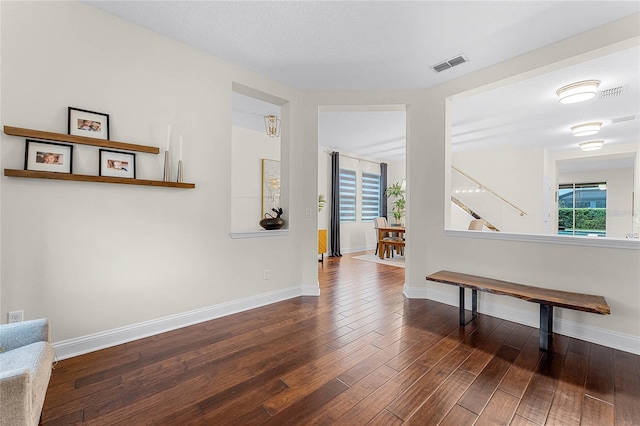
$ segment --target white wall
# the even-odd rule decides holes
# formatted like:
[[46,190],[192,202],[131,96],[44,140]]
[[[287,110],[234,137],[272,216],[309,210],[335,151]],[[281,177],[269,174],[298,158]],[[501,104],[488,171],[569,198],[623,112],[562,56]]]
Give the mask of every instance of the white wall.
[[262,159],[280,160],[280,138],[271,138],[265,133],[237,126],[232,126],[232,156],[231,197],[231,230],[236,231],[243,231],[255,229],[260,229],[258,222],[261,218],[262,200]]
[[[501,84],[539,74],[598,56],[613,49],[623,49],[639,43],[638,16],[633,16],[573,37],[502,63],[424,91],[332,92],[315,93],[309,100],[319,105],[373,105],[398,103],[407,105],[407,172],[408,180],[406,284],[405,293],[411,297],[425,297],[457,305],[457,289],[443,284],[428,282],[424,278],[432,272],[445,269],[492,277],[537,286],[604,295],[613,311],[611,315],[603,316],[556,308],[556,331],[630,351],[640,353],[640,308],[637,302],[640,298],[640,252],[635,245],[582,245],[577,241],[555,237],[532,239],[505,237],[486,232],[445,231],[445,210],[450,212],[450,202],[445,187],[446,178],[451,162],[445,136],[447,132],[445,111],[448,97],[485,85]],[[480,294],[480,310],[501,317],[533,325],[538,321],[538,306],[524,301],[487,294]]]
[[559,184],[588,183],[594,183],[605,182],[607,185],[607,199],[606,236],[614,238],[624,238],[633,232],[632,210],[633,200],[633,194],[634,172],[633,168],[626,168],[622,169],[598,170],[583,172],[560,174],[559,179]]
[[[306,143],[308,128],[295,124],[317,118],[317,110],[305,108],[299,92],[103,12],[81,2],[2,2],[2,124],[66,133],[67,105],[110,113],[111,139],[163,147],[168,122],[174,135],[184,134],[185,181],[194,182],[197,188],[188,190],[2,177],[2,256],[2,313],[24,308],[26,318],[49,317],[54,343],[93,336],[92,345],[100,346],[128,336],[122,329],[137,327],[131,338],[161,329],[304,293],[317,294],[316,217],[305,218],[304,209],[316,207],[316,145]],[[292,165],[282,176],[287,189],[289,231],[285,236],[231,240],[231,101],[232,81],[290,101],[283,111],[288,127],[282,129],[283,161]],[[2,135],[2,168],[23,168],[24,139]],[[77,145],[74,151],[74,172],[97,175],[97,148]],[[161,179],[162,155],[138,154],[138,175],[144,179]],[[82,55],[81,46],[97,47],[98,54]],[[262,279],[266,267],[272,272],[268,281]]]
[[[482,216],[503,232],[528,233],[542,233],[544,222],[543,206],[541,194],[543,185],[544,150],[540,148],[518,149],[511,146],[499,146],[486,149],[481,149],[452,153],[452,165],[456,167],[526,213],[522,216],[519,211],[495,196],[482,194],[482,199],[478,202],[483,204],[487,212]],[[479,206],[474,206],[471,201],[468,205],[472,210],[481,211]],[[469,179],[460,179],[465,182],[472,183]],[[452,175],[459,176],[455,171]]]

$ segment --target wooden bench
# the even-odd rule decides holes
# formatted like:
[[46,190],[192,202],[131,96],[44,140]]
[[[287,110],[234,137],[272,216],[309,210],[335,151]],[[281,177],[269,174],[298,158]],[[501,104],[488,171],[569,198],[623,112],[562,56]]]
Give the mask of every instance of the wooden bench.
[[604,297],[600,296],[562,291],[519,284],[477,276],[443,270],[427,276],[427,280],[458,286],[460,291],[459,296],[459,313],[460,325],[465,325],[465,296],[465,288],[472,289],[472,316],[469,322],[477,317],[477,291],[510,296],[540,304],[540,349],[547,352],[550,348],[553,331],[553,306],[605,315],[610,313],[610,309]]

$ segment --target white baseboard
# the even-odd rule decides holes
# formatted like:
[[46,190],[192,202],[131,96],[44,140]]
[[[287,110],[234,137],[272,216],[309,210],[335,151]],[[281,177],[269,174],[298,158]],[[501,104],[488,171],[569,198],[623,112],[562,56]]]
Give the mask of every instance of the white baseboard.
[[344,254],[348,254],[358,252],[362,252],[366,251],[375,250],[376,246],[369,247],[365,246],[364,247],[346,248],[341,248],[341,253]]
[[[318,296],[320,292],[319,284],[289,288],[166,317],[59,342],[53,344],[59,359],[65,359],[191,325],[274,303],[300,296]],[[640,355],[640,338],[638,337],[556,318],[554,322],[554,332],[628,352]],[[527,311],[480,300],[478,309],[480,313],[538,328],[539,324],[538,314]],[[421,287],[411,287],[405,284],[403,292],[407,298],[428,299],[458,307],[458,294]],[[470,298],[465,305],[471,307]]]
[[63,341],[52,343],[59,360],[65,359],[132,341],[195,324],[233,314],[304,295],[319,295],[319,285],[300,286],[271,292],[246,298],[153,320]]
[[[554,318],[553,328],[555,333],[579,339],[635,354],[640,355],[640,337],[617,332],[558,318]],[[478,300],[478,312],[495,317],[533,327],[539,328],[539,314],[483,300]],[[458,306],[458,293],[445,292],[430,288],[420,287],[409,287],[406,283],[403,292],[407,298],[432,300],[453,306]],[[470,295],[465,299],[465,307],[471,308],[471,299],[470,292],[466,292]]]
[[318,281],[316,285],[302,285],[301,289],[302,293],[301,295],[304,296],[319,296],[320,294],[320,285]]

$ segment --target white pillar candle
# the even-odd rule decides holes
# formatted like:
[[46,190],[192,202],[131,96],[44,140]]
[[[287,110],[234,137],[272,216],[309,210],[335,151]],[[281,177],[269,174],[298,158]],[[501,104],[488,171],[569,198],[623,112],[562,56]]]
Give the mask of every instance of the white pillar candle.
[[169,151],[170,147],[170,129],[171,127],[169,123],[167,133],[167,138],[166,151]]
[[182,161],[182,157],[183,141],[182,135],[180,135],[179,155],[179,160]]

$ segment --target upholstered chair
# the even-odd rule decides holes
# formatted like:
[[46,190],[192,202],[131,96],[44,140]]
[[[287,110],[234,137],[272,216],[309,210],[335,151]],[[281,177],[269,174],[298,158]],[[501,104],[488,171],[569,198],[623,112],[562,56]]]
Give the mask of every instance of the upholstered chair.
[[38,426],[44,401],[51,374],[54,352],[50,342],[49,324],[47,319],[40,319],[1,325],[0,326],[0,425],[14,426]]

